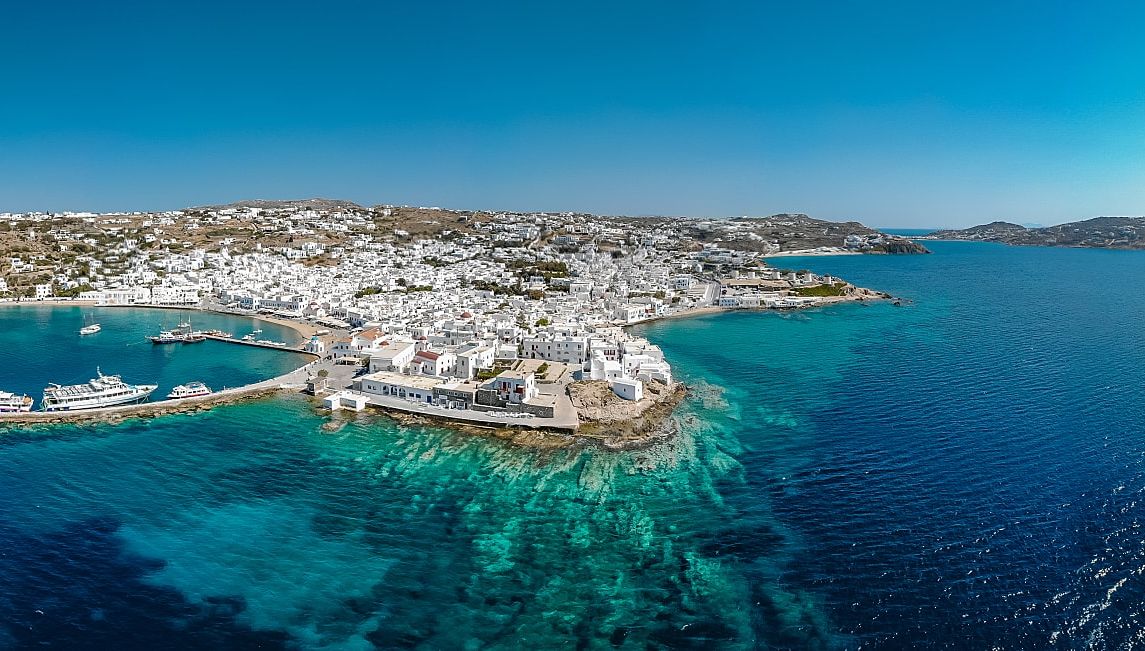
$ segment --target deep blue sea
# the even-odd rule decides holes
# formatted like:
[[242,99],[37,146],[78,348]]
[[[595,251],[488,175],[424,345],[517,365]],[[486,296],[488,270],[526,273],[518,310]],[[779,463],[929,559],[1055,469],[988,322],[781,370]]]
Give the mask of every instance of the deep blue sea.
[[402,428],[377,415],[322,417],[305,398],[282,398],[124,424],[8,430],[0,439],[0,644],[12,648],[155,648],[458,649],[580,648],[1011,649],[1133,648],[1145,644],[1145,291],[1145,253],[932,242],[933,256],[821,256],[782,263],[832,274],[904,297],[904,305],[839,306],[795,313],[740,313],[654,323],[638,330],[661,344],[692,392],[676,416],[682,431],[669,442],[647,450],[613,454],[590,447],[541,452],[434,428]]

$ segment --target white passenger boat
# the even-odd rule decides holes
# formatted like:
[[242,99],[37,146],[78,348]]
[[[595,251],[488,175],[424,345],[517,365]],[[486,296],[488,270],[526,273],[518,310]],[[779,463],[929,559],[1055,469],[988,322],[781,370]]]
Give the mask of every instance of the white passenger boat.
[[45,411],[68,411],[92,409],[144,401],[156,389],[158,385],[135,385],[124,383],[118,375],[103,375],[97,367],[97,377],[90,380],[85,384],[62,386],[54,383],[44,390],[40,407]]
[[0,391],[0,413],[29,412],[32,408],[34,400],[26,395]]
[[166,397],[170,399],[197,397],[209,395],[214,392],[202,382],[194,381],[186,384],[175,386]]

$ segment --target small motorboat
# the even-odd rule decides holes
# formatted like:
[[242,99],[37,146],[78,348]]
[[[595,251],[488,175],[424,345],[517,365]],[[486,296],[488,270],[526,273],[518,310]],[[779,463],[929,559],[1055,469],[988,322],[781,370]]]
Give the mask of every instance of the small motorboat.
[[171,392],[166,397],[170,399],[198,397],[209,395],[214,392],[202,382],[194,381],[183,385],[179,385],[173,388]]

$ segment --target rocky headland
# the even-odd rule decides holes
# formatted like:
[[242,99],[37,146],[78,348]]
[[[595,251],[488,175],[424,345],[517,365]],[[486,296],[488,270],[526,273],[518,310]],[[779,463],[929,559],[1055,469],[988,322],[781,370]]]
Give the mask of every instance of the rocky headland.
[[579,415],[580,421],[577,436],[594,440],[611,449],[625,449],[644,446],[667,437],[673,433],[670,417],[678,404],[686,397],[687,389],[680,381],[668,386],[658,381],[646,382],[643,400],[635,401],[625,400],[616,395],[605,381],[582,381],[570,384],[568,388],[570,398]]

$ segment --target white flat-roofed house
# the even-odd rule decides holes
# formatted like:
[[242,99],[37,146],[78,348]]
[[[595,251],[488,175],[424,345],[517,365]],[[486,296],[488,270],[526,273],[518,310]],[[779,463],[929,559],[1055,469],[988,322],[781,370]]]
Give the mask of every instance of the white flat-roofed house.
[[693,276],[687,275],[679,275],[673,277],[671,280],[673,288],[680,291],[686,291],[693,288],[697,282]]
[[578,294],[582,293],[591,294],[593,287],[593,282],[589,280],[574,280],[570,282],[568,290],[570,294]]
[[385,343],[384,334],[376,329],[369,329],[340,339],[334,342],[331,351],[334,358],[339,359],[350,357],[362,357],[368,355],[372,355],[372,351],[376,350]]
[[80,296],[86,300],[95,300],[104,305],[124,305],[138,303],[144,303],[148,301],[150,296],[150,291],[146,288],[127,288],[125,289],[107,289],[90,292],[85,292]]
[[607,360],[614,361],[619,361],[620,357],[620,347],[615,341],[593,338],[590,343],[590,357],[596,357],[598,354]]
[[382,372],[404,372],[412,361],[417,351],[416,342],[399,340],[390,342],[369,352],[370,357],[369,368],[371,373]]
[[623,378],[617,378],[609,382],[610,386],[615,394],[623,399],[633,401],[640,401],[643,397],[643,382],[637,379]]
[[644,361],[632,370],[631,375],[641,380],[646,381],[657,380],[667,385],[672,384],[672,375],[670,366],[667,362],[661,361]]
[[644,318],[647,312],[647,307],[643,305],[626,304],[618,306],[613,310],[613,318],[624,323],[632,323]]
[[366,406],[368,402],[368,396],[345,391],[340,391],[325,397],[323,401],[326,408],[335,411],[341,409],[349,409],[353,411],[362,411]]
[[586,336],[555,336],[547,334],[537,336],[524,338],[521,346],[523,358],[538,359],[561,362],[578,367],[582,367],[589,357],[589,342]]
[[442,383],[440,379],[428,376],[421,376],[407,375],[386,371],[379,371],[361,377],[357,382],[359,390],[364,393],[393,397],[428,404],[434,404],[434,388]]
[[429,350],[423,350],[415,353],[409,365],[411,373],[443,377],[454,375],[456,370],[457,362],[457,356],[450,352],[437,352]]
[[469,379],[476,377],[478,371],[492,368],[496,355],[496,350],[493,346],[479,345],[460,349],[457,354],[455,373],[458,377]]
[[151,297],[150,302],[157,305],[190,305],[197,304],[200,299],[198,288],[193,286],[179,286],[177,287],[153,287],[151,290]]
[[539,394],[535,381],[535,376],[532,372],[510,371],[504,371],[488,381],[483,387],[495,391],[498,399],[508,403],[517,404],[523,403],[535,397]]
[[624,376],[623,368],[619,361],[607,359],[599,353],[594,355],[590,363],[590,368],[586,379],[595,380],[613,380]]

